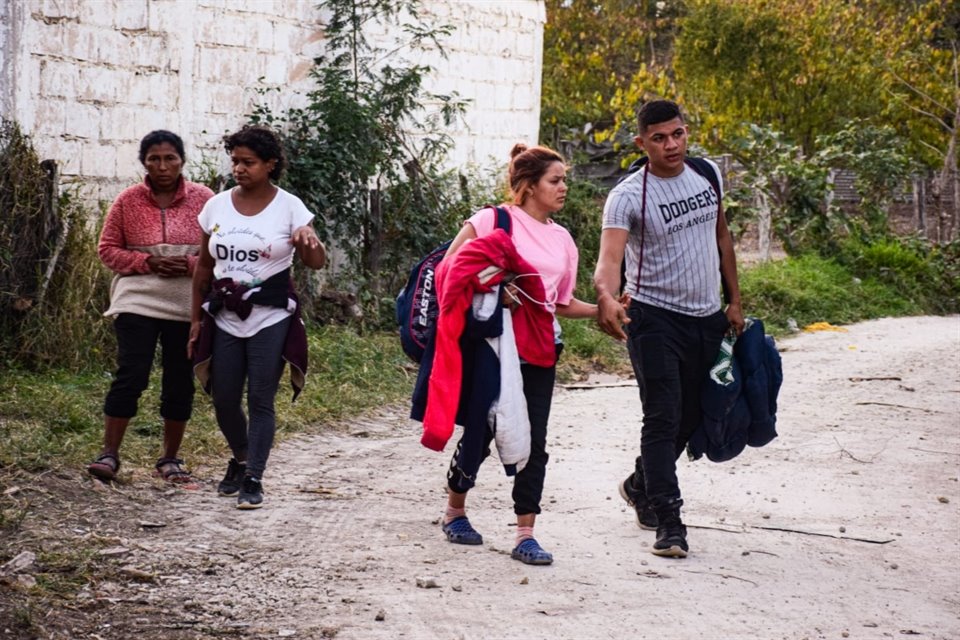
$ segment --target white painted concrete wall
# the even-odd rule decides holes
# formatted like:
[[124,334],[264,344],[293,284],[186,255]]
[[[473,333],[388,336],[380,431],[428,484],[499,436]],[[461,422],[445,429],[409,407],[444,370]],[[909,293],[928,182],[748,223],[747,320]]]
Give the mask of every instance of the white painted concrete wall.
[[[58,159],[64,181],[77,180],[86,198],[108,200],[143,174],[137,158],[138,141],[147,131],[163,127],[179,133],[187,144],[188,162],[206,158],[223,161],[219,138],[240,126],[258,98],[255,89],[267,85],[281,88],[279,107],[296,100],[296,92],[308,89],[308,70],[324,42],[315,0],[0,0],[0,115],[17,120],[25,132],[30,135],[41,157]],[[456,26],[454,34],[445,42],[449,57],[424,60],[437,69],[427,89],[439,93],[455,90],[473,101],[464,120],[451,131],[456,143],[450,166],[505,160],[514,141],[535,142],[538,132],[544,11],[542,0],[425,0],[426,12]],[[390,39],[390,34],[374,34],[374,38]]]

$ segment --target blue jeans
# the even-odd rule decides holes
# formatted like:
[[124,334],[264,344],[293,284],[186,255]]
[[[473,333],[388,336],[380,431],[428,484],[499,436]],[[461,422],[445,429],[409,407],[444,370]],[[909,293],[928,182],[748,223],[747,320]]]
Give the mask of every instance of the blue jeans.
[[644,478],[647,496],[656,511],[676,509],[683,505],[676,473],[676,462],[701,420],[700,396],[702,384],[717,356],[722,338],[730,324],[722,310],[705,317],[693,317],[634,301],[628,311],[628,349],[638,384],[643,410],[643,421],[641,433],[641,456],[636,459],[636,472]]
[[[282,356],[291,317],[261,330],[250,338],[238,338],[217,328],[214,335],[211,368],[212,387],[211,392],[218,424],[237,460],[246,460],[248,476],[262,478],[273,442],[276,428],[274,402],[284,365]],[[247,385],[247,398],[249,421],[243,410],[242,397],[245,380]]]

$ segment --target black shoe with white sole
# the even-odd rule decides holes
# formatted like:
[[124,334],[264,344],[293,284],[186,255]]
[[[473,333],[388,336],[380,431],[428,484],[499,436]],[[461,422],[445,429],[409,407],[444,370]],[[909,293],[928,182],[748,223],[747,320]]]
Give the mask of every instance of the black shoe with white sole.
[[658,519],[657,514],[650,505],[646,495],[645,488],[641,477],[639,483],[635,483],[637,477],[635,473],[631,473],[618,487],[620,495],[630,506],[634,507],[638,526],[647,530],[656,530],[658,525]]

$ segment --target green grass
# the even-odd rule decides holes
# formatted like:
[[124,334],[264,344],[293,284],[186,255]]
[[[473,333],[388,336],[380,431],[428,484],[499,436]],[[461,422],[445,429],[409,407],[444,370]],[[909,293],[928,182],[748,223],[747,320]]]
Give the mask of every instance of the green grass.
[[[102,405],[112,371],[93,363],[82,374],[54,369],[38,373],[15,368],[4,369],[0,399],[0,469],[20,469],[33,472],[59,466],[80,467],[98,452],[102,436]],[[332,428],[344,420],[381,407],[407,403],[417,370],[403,355],[395,332],[358,333],[355,329],[339,326],[313,327],[310,332],[310,369],[306,388],[296,403],[289,403],[290,389],[286,373],[277,399],[278,438]],[[891,281],[890,272],[872,263],[879,277],[856,278],[848,268],[835,261],[809,255],[753,266],[740,272],[745,313],[763,320],[769,333],[785,335],[790,317],[801,327],[819,320],[842,325],[865,319],[938,312],[921,295],[905,296],[900,281]],[[567,382],[597,371],[625,374],[631,371],[623,345],[602,334],[593,322],[561,320],[566,347],[558,371],[558,381]],[[150,470],[160,452],[159,381],[157,373],[141,400],[139,414],[131,423],[121,451],[125,465]],[[227,448],[217,428],[209,399],[198,390],[194,412],[181,453],[193,464],[224,457]],[[12,524],[18,519],[15,510],[8,510],[0,520]],[[880,251],[869,254],[875,262]]]
[[593,372],[608,372],[626,375],[631,370],[624,344],[616,341],[601,331],[595,322],[586,320],[572,320],[561,318],[562,337],[564,342],[564,349],[558,365],[557,382],[570,382]]
[[740,284],[745,314],[762,319],[766,330],[774,335],[787,333],[788,319],[793,318],[800,327],[824,320],[833,324],[845,324],[872,318],[921,314],[929,311],[913,301],[905,298],[892,287],[875,278],[856,278],[850,271],[834,261],[813,255],[758,264],[740,273]]
[[[56,466],[78,466],[90,460],[99,451],[102,435],[102,403],[110,382],[111,371],[103,370],[77,374],[56,370],[40,373],[7,368],[3,374],[4,384],[0,391],[0,468],[13,467],[36,472]],[[401,351],[397,336],[384,333],[361,335],[345,327],[320,327],[310,332],[310,362],[306,388],[295,403],[290,403],[291,390],[286,372],[276,402],[279,435],[322,430],[342,420],[377,407],[398,402],[409,396],[416,373]],[[157,411],[159,404],[159,377],[155,371],[148,390],[141,397],[139,414],[131,421],[121,451],[124,463],[151,468],[160,452],[161,422]],[[183,455],[192,460],[225,454],[226,446],[216,426],[210,401],[198,388],[194,412],[182,450]]]

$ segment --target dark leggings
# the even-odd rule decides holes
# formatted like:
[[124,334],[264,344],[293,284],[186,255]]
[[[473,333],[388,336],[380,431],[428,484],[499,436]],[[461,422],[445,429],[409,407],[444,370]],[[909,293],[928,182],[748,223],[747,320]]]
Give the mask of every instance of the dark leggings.
[[676,462],[701,419],[700,396],[702,383],[717,356],[720,343],[730,323],[722,311],[703,317],[688,316],[633,301],[629,309],[630,322],[627,326],[629,332],[628,349],[638,384],[643,410],[643,421],[641,433],[641,456],[637,460],[637,472],[643,474],[647,496],[655,510],[672,509],[683,505],[676,473]]
[[[522,363],[521,371],[531,430],[531,448],[529,460],[524,468],[515,476],[512,494],[515,514],[520,515],[541,513],[540,503],[544,484],[546,467],[549,457],[546,448],[547,425],[551,406],[556,371],[555,367],[544,368]],[[465,428],[455,450],[448,474],[448,486],[453,492],[464,493],[474,486],[479,467],[491,452],[489,448],[494,435],[484,424],[482,428]]]
[[188,421],[192,412],[194,389],[191,360],[187,358],[187,344],[190,326],[189,322],[158,319],[131,313],[120,313],[114,321],[114,328],[117,338],[117,372],[105,399],[104,415],[118,418],[131,418],[137,414],[139,398],[148,385],[158,340],[161,346],[162,377],[161,382],[160,415],[165,419],[175,421]]
[[[213,403],[218,424],[237,460],[246,460],[247,474],[257,478],[262,478],[273,442],[276,428],[274,402],[284,364],[282,355],[291,318],[264,328],[249,338],[238,338],[217,328],[214,335],[211,369]],[[242,408],[242,396],[245,380],[247,384],[247,400],[250,424]]]

